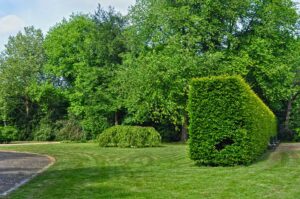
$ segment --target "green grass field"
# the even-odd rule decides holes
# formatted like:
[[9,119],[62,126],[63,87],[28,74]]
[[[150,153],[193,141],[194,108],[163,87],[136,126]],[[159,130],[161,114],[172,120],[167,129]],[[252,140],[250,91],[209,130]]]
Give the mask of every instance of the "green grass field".
[[31,198],[54,199],[68,198],[72,199],[83,198],[89,199],[100,198],[194,198],[244,199],[269,198],[275,199],[286,198],[294,199],[300,197],[300,151],[290,150],[279,151],[268,154],[260,161],[248,167],[241,166],[233,167],[198,167],[189,159],[186,145],[166,145],[156,148],[134,149],[106,148],[100,148],[95,144],[88,144],[64,144],[20,146],[1,146],[0,150],[11,150],[32,152],[51,155],[56,158],[56,163],[48,170],[11,194],[8,198]]

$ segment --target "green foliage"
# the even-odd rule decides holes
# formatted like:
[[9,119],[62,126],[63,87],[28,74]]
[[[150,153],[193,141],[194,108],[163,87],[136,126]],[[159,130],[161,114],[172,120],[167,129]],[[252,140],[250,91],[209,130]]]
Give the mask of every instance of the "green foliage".
[[161,141],[161,138],[159,134],[154,128],[150,127],[128,126],[114,126],[112,127],[107,129],[102,132],[98,137],[99,145],[103,147],[111,146],[126,147],[152,147],[159,146]]
[[86,137],[82,128],[78,122],[74,120],[70,119],[72,120],[62,120],[57,122],[56,125],[57,131],[55,137],[56,135],[56,140],[61,141],[77,141],[81,142],[86,140]]
[[43,124],[41,125],[40,125],[36,131],[34,131],[33,135],[33,139],[37,141],[52,141],[54,137],[53,129],[52,129],[51,125]]
[[300,128],[296,128],[295,130],[294,128],[295,133],[293,139],[294,141],[299,142],[300,140]]
[[38,127],[33,133],[33,139],[37,141],[53,141],[55,138],[55,134],[54,129],[52,124],[51,126],[51,122],[44,118],[40,121],[40,123]]
[[63,78],[65,84],[69,85],[73,85],[75,79],[77,75],[77,70],[81,65],[85,65],[85,63],[91,54],[90,53],[89,49],[91,45],[94,29],[95,31],[95,25],[92,20],[88,16],[84,15],[72,15],[69,20],[64,20],[55,26],[51,28],[46,37],[44,43],[45,52],[48,58],[46,68],[48,73],[52,74],[59,78]]
[[2,60],[0,63],[0,98],[1,114],[4,125],[5,124],[14,126],[18,128],[20,134],[19,138],[26,139],[31,139],[31,132],[36,124],[36,119],[38,112],[37,105],[33,100],[30,91],[31,86],[42,79],[41,73],[45,62],[45,56],[43,46],[44,37],[41,30],[33,27],[25,27],[23,32],[19,32],[16,36],[10,36],[8,42],[2,55]]
[[[135,5],[131,7],[127,16],[123,16],[112,8],[105,10],[99,5],[94,14],[74,14],[58,23],[49,30],[44,41],[41,30],[30,27],[10,38],[0,58],[0,111],[1,125],[16,126],[21,139],[33,139],[33,130],[38,129],[42,118],[48,117],[51,122],[68,118],[75,118],[84,131],[84,139],[94,139],[105,129],[114,124],[161,126],[171,126],[174,133],[164,130],[162,134],[164,138],[177,139],[180,128],[183,138],[186,133],[187,119],[188,82],[191,78],[224,75],[242,75],[257,94],[277,115],[281,124],[287,117],[283,116],[286,111],[286,102],[300,89],[294,86],[296,71],[300,63],[298,34],[299,30],[298,22],[299,18],[292,0],[243,0],[186,1],[182,0],[173,1],[137,0]],[[296,103],[291,116],[291,129],[298,128]]]
[[58,120],[60,120],[67,116],[67,108],[69,107],[69,103],[65,93],[60,89],[56,86],[52,84],[48,78],[45,81],[41,82],[37,82],[31,85],[30,90],[30,95],[32,99],[38,105],[39,113],[39,118],[41,123],[43,119],[47,118],[48,122],[52,122],[54,123]]
[[291,124],[290,124],[293,129],[298,128],[300,128],[300,97],[298,96],[294,102],[293,105],[293,110],[291,114]]
[[12,126],[1,126],[0,129],[0,143],[8,143],[14,140],[17,140],[18,138],[18,132],[16,128]]
[[196,79],[192,80],[189,94],[190,138],[189,142],[190,148],[190,154],[191,158],[201,164],[216,165],[226,165],[249,164],[258,158],[267,148],[270,137],[276,136],[277,130],[277,123],[276,118],[272,112],[263,102],[251,89],[243,79],[239,76],[220,76],[216,77],[211,77]]
[[163,50],[159,51],[148,52],[138,58],[127,60],[122,69],[117,74],[114,86],[118,91],[120,98],[123,99],[122,105],[127,108],[131,116],[130,120],[134,122],[142,124],[144,122],[150,121],[160,123],[166,123],[178,125],[180,126],[186,109],[187,89],[189,79],[194,76],[199,76],[199,73],[195,71],[196,67],[196,61],[192,54],[180,48],[176,41]]
[[129,114],[125,116],[125,122],[131,124],[156,123],[164,123],[173,124],[179,127],[184,125],[186,112],[188,83],[191,78],[222,75],[226,74],[243,76],[257,94],[277,113],[285,112],[285,103],[292,91],[296,62],[300,57],[294,54],[295,46],[298,15],[292,1],[288,0],[265,1],[249,0],[242,1],[238,0],[190,1],[170,1],[138,0],[136,5],[132,7],[129,13],[130,26],[126,30],[127,44],[130,51],[124,55],[123,66],[116,75],[116,88],[121,106],[127,109]]
[[[285,117],[286,118],[285,125],[285,130],[290,130],[290,132],[288,134],[283,131],[284,134],[282,135],[289,136],[293,136],[293,131],[294,133],[294,141],[300,141],[300,94],[300,67],[299,63],[296,64],[298,65],[297,68],[296,75],[294,83],[294,87],[295,87],[293,94],[291,96],[287,106],[287,109]],[[297,53],[300,53],[300,51],[299,49]]]
[[49,74],[53,75],[56,79],[60,80],[60,88],[64,91],[69,103],[68,111],[70,116],[75,116],[82,126],[87,134],[87,139],[95,139],[100,132],[112,125],[111,117],[117,109],[114,103],[114,93],[109,90],[109,84],[115,74],[115,71],[122,62],[121,53],[125,50],[124,43],[125,39],[121,36],[125,25],[125,21],[121,14],[116,12],[111,7],[108,11],[104,10],[99,6],[94,15],[72,15],[69,20],[65,20],[58,24],[50,30],[45,40],[45,50],[48,57],[47,69]]

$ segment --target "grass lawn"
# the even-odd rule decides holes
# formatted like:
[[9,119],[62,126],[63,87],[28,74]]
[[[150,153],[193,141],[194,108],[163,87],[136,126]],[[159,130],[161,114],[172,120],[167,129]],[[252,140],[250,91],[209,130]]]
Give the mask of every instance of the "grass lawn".
[[75,199],[80,198],[92,199],[97,198],[147,198],[151,199],[162,198],[194,198],[198,199],[217,198],[223,199],[270,198],[274,199],[285,198],[300,198],[300,151],[279,151],[268,155],[262,160],[248,167],[198,167],[189,159],[186,145],[167,145],[157,148],[133,149],[107,148],[100,148],[95,144],[56,144],[50,145],[0,146],[0,150],[11,150],[32,152],[51,155],[56,158],[56,163],[48,170],[11,194],[8,198],[40,198],[44,199],[65,198]]

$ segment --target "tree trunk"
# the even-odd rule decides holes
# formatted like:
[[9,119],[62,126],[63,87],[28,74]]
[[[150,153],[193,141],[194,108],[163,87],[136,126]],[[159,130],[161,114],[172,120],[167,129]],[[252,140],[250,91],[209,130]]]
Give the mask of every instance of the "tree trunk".
[[183,119],[181,131],[181,140],[182,142],[186,142],[187,141],[188,133],[188,119],[186,115],[185,115]]
[[5,128],[7,125],[7,117],[6,110],[3,117],[3,124]]
[[292,100],[291,98],[288,102],[287,109],[286,108],[286,113],[284,125],[284,130],[288,130],[289,128],[290,117],[292,109]]
[[284,124],[284,128],[283,130],[285,134],[287,134],[288,137],[292,138],[293,134],[292,136],[293,133],[289,126],[290,120],[292,109],[293,104],[295,100],[296,100],[299,93],[297,93],[293,96],[292,96],[288,102],[287,106],[285,119]]
[[25,98],[25,106],[26,116],[28,119],[29,115],[29,100],[27,96]]
[[119,117],[118,111],[116,111],[114,117],[115,121],[115,125],[119,125],[119,119],[118,121]]

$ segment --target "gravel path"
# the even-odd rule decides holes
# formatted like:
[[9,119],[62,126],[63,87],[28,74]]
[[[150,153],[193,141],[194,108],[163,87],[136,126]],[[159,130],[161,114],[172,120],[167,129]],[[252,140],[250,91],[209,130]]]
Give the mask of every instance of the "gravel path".
[[49,167],[54,161],[54,159],[50,157],[36,154],[14,152],[0,151],[0,196],[6,195],[10,192],[22,185],[39,173]]

